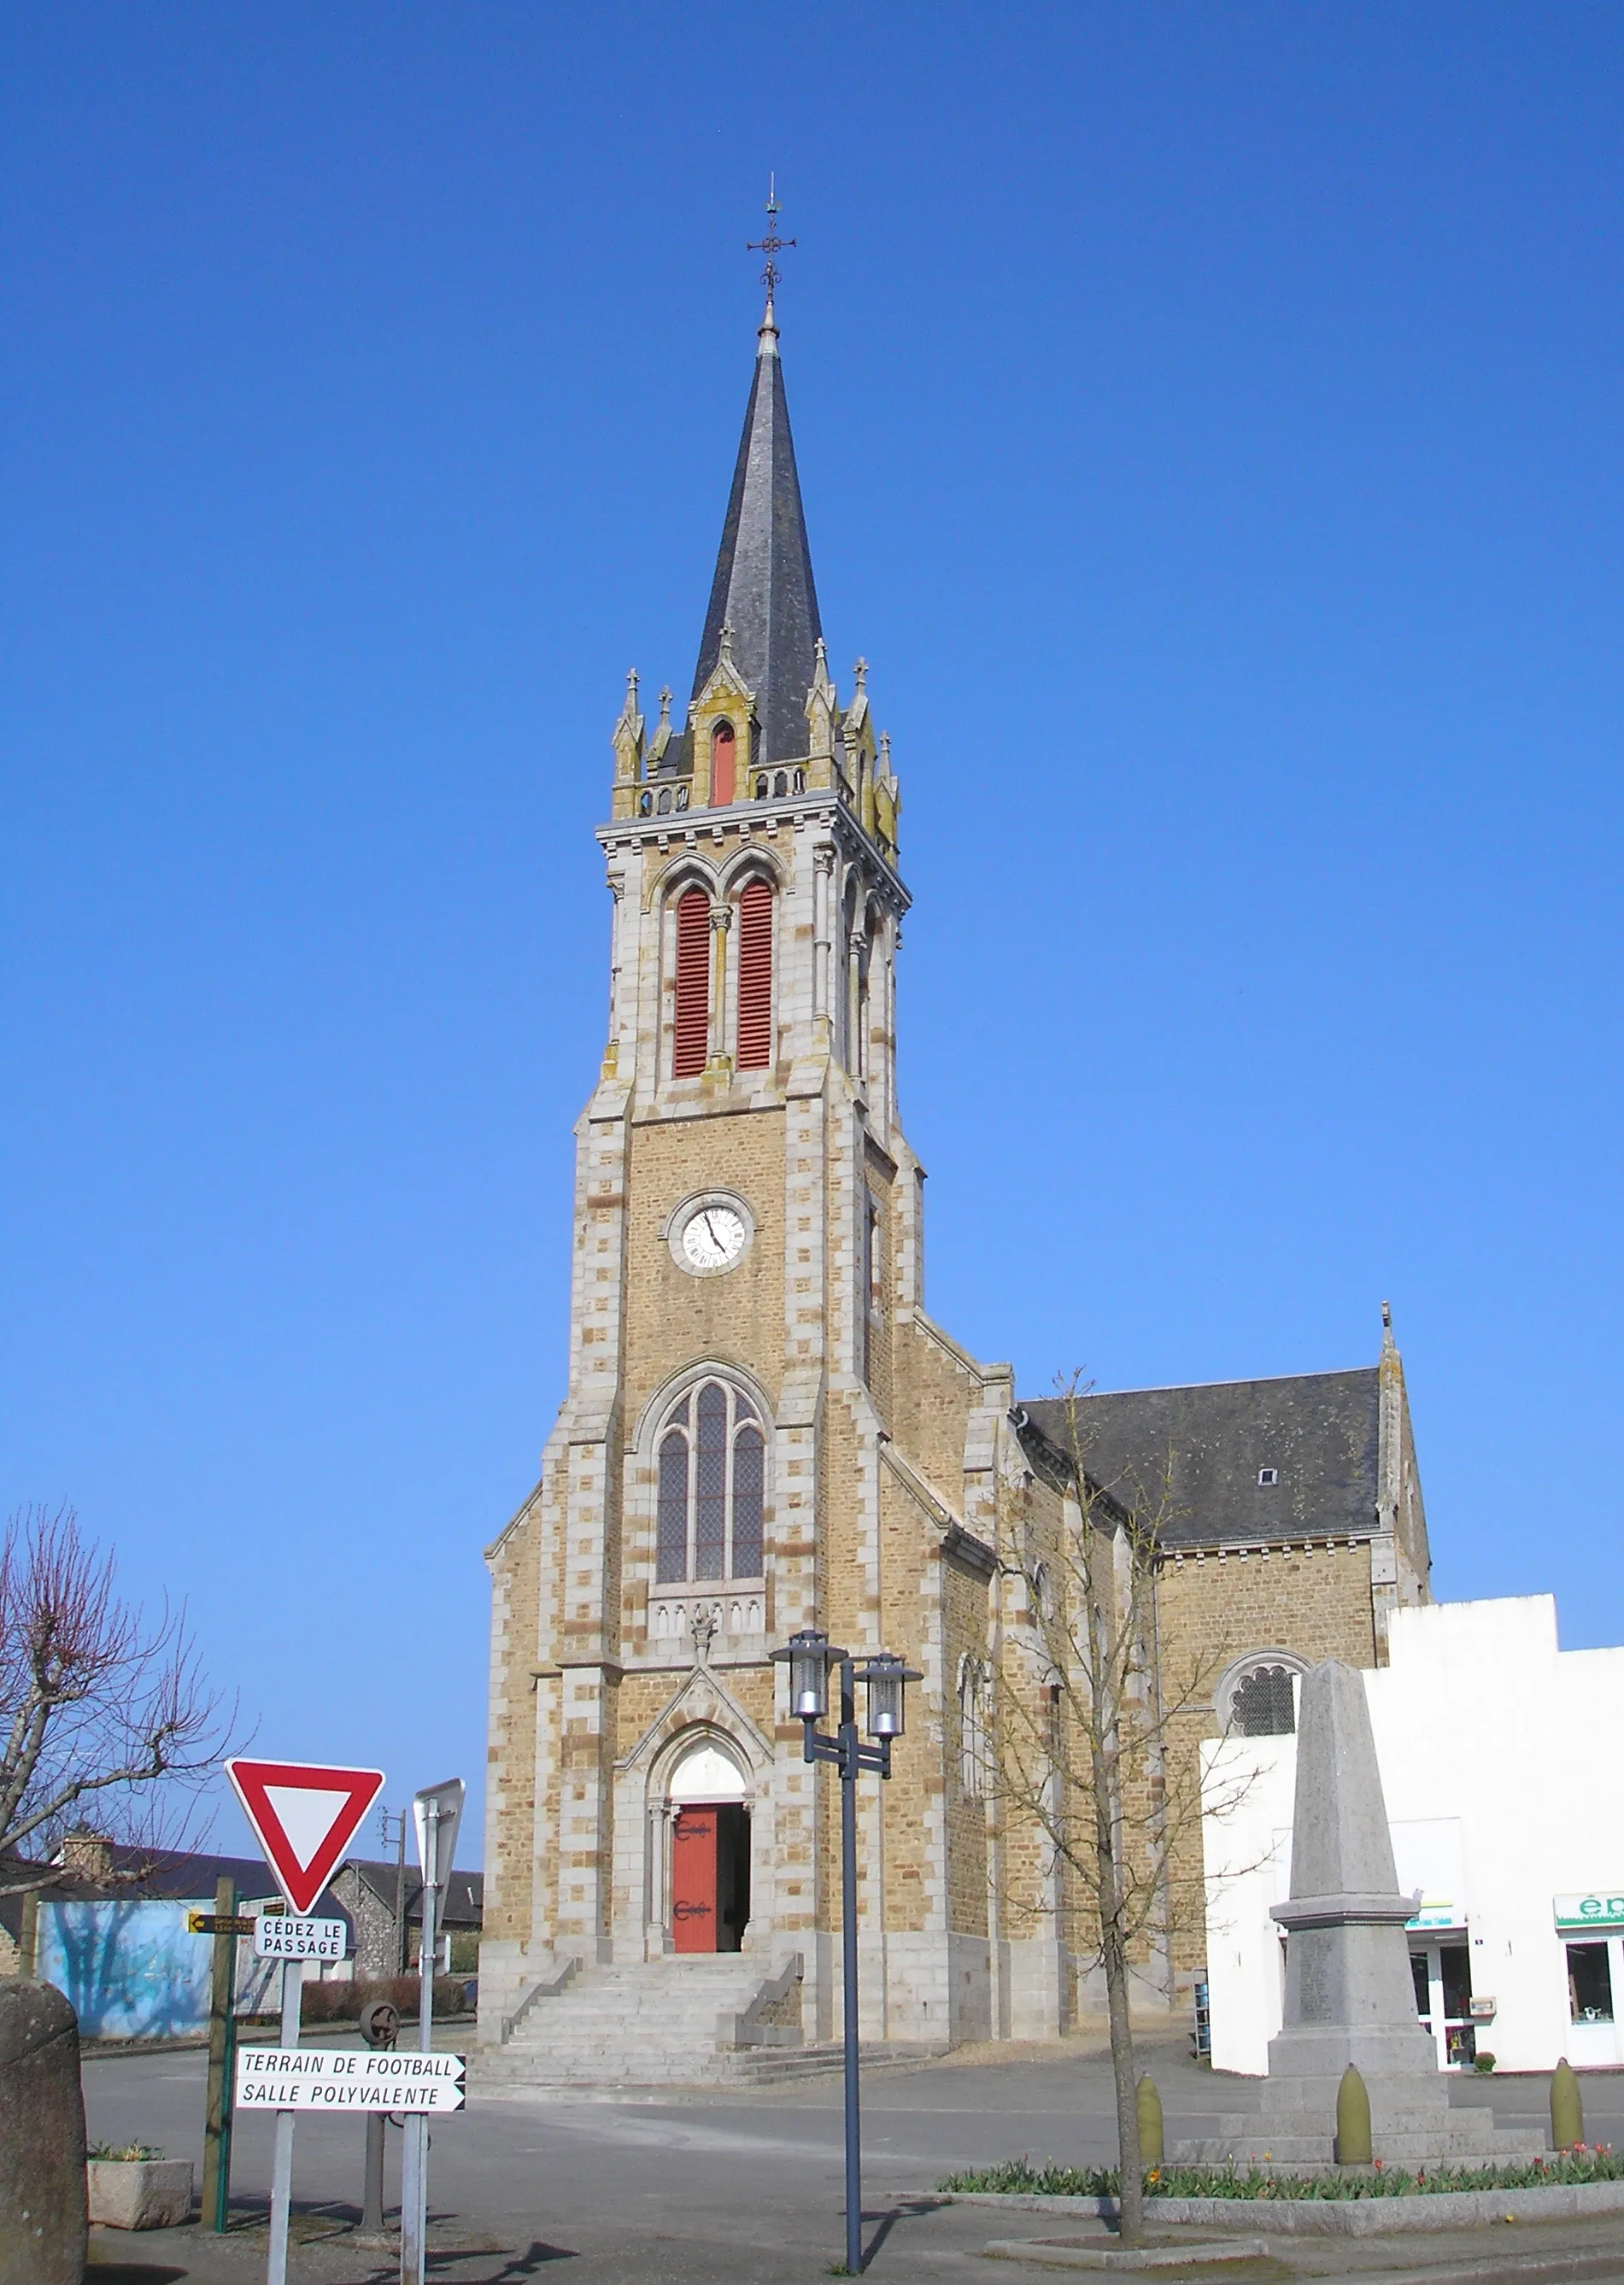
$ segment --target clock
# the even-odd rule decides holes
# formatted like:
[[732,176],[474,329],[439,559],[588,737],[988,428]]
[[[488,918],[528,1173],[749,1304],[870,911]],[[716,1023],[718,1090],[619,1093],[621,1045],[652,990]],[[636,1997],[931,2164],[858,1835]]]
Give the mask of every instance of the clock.
[[680,1268],[694,1275],[717,1274],[733,1268],[742,1257],[753,1234],[753,1222],[742,1203],[725,1195],[713,1194],[693,1201],[674,1218],[671,1234],[672,1255]]
[[687,1261],[697,1269],[717,1269],[731,1267],[742,1253],[748,1234],[741,1216],[731,1206],[718,1205],[700,1209],[685,1225],[682,1238],[683,1252]]

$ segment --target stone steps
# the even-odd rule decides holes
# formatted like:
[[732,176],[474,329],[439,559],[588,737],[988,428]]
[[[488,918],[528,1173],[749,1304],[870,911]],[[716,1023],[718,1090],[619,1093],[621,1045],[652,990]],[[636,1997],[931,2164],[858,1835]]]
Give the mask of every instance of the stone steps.
[[[469,2057],[470,2085],[490,2092],[650,2092],[685,2085],[764,2085],[839,2072],[844,2053],[839,2043],[809,2046],[767,2044],[737,2050],[724,2038],[732,2018],[744,2012],[774,1972],[770,1962],[727,1954],[584,1968],[561,1991],[536,2000],[509,2042],[481,2047]],[[860,2052],[864,2071],[914,2065],[945,2051],[940,2044],[889,2042],[867,2044]]]
[[733,2055],[718,2044],[718,2026],[748,2007],[773,1971],[767,1962],[728,1953],[584,1968],[562,1991],[537,2000],[509,2042],[479,2050],[469,2073],[475,2085],[547,2088],[622,2084],[647,2086],[713,2082],[729,2076]]
[[[489,2050],[469,2056],[469,2078],[475,2092],[573,2095],[607,2100],[658,2097],[663,2091],[700,2086],[750,2089],[839,2075],[843,2066],[843,2049],[836,2044],[804,2048],[764,2047],[685,2057],[680,2067],[659,2077],[651,2076],[641,2058],[633,2057],[623,2068],[616,2058],[587,2061],[570,2070],[556,2070],[526,2058],[506,2061],[503,2050]],[[866,2080],[877,2072],[918,2067],[946,2052],[941,2046],[879,2043],[860,2049],[861,2068]]]

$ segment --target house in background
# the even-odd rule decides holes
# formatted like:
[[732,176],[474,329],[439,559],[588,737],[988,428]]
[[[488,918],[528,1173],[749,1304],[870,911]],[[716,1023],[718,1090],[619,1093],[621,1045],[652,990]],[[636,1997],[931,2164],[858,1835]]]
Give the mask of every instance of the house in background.
[[[20,1875],[48,1870],[50,1878],[30,1891],[0,1898],[0,1972],[36,1975],[61,1991],[73,2006],[86,2039],[145,2040],[195,2037],[208,2025],[213,1945],[187,1925],[191,1912],[214,1910],[217,1881],[231,1878],[240,1910],[255,1912],[277,1899],[271,1875],[263,1859],[175,1851],[150,1863],[145,1854],[89,1833],[67,1835],[57,1863],[49,1867],[18,1865]],[[276,1963],[257,1959],[246,1941],[237,1946],[235,2007],[240,2017],[274,2012]],[[317,1913],[346,1920],[347,1950],[352,1951],[354,1933],[329,1894],[317,1903]],[[331,1964],[339,1975],[350,1972],[347,1960]]]
[[[35,1975],[62,1991],[74,2006],[86,2039],[145,2040],[195,2037],[207,2028],[212,1960],[211,1941],[190,1931],[188,1913],[214,1909],[217,1881],[230,1877],[241,1911],[253,1912],[279,1900],[263,1860],[179,1851],[149,1865],[140,1853],[90,1833],[68,1835],[58,1862],[48,1867],[18,1861],[0,1870],[0,1876],[50,1873],[35,1889],[0,1896],[0,1975]],[[422,1882],[409,1867],[404,1883],[404,1946],[397,1911],[397,1865],[350,1858],[314,1906],[314,1916],[340,1920],[347,1930],[344,1958],[305,1966],[309,1982],[386,1981],[417,1966],[422,1917]],[[438,1915],[443,1941],[436,1946],[443,1971],[472,1975],[476,1968],[482,1902],[482,1875],[453,1872]],[[257,1959],[245,1939],[237,1947],[236,2012],[244,2017],[275,2012],[277,1963]]]
[[[416,1870],[386,1861],[350,1858],[335,1873],[329,1894],[353,1930],[353,1954],[345,1970],[363,1981],[383,1981],[416,1967],[420,1949],[423,1885]],[[478,1944],[482,1921],[482,1875],[476,1872],[452,1871],[437,1910],[439,1964],[443,1972],[474,1974],[477,1968]]]
[[[212,1959],[211,1941],[190,1931],[187,1916],[193,1910],[213,1911],[218,1879],[231,1878],[242,1909],[262,1907],[274,1894],[263,1861],[179,1851],[149,1865],[144,1854],[87,1833],[69,1835],[46,1883],[4,1901],[8,1972],[35,1975],[62,1991],[74,2007],[86,2039],[148,2040],[195,2037],[207,2026]],[[258,1961],[247,1943],[238,1945],[235,2002],[239,2015],[260,2014],[275,2005],[269,1990],[275,1963]]]

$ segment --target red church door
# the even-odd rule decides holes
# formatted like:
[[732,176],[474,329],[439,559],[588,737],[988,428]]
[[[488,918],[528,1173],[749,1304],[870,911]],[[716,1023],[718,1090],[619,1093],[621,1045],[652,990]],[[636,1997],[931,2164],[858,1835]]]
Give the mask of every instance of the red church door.
[[675,1950],[679,1953],[714,1952],[718,1950],[718,1813],[712,1806],[682,1806],[672,1827],[671,1886],[671,1918]]

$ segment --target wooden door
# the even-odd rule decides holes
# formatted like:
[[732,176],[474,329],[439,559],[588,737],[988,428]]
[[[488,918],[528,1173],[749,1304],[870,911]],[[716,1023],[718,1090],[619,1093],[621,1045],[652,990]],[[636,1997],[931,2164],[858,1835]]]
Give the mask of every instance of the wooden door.
[[712,1953],[718,1950],[718,1815],[714,1806],[681,1807],[673,1824],[671,1866],[671,1920],[675,1950],[679,1953]]

